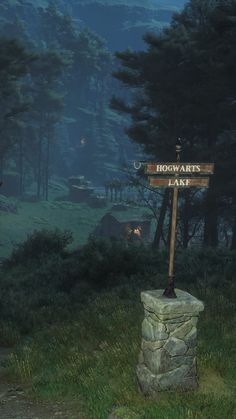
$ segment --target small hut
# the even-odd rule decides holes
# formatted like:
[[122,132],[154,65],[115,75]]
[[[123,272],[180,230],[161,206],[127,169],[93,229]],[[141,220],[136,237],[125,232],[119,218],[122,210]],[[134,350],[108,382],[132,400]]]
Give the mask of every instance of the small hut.
[[94,234],[101,237],[116,237],[121,239],[132,240],[142,240],[146,241],[150,240],[151,220],[146,220],[140,217],[136,216],[130,216],[130,218],[127,214],[119,213],[108,213],[104,215],[99,224],[95,229]]

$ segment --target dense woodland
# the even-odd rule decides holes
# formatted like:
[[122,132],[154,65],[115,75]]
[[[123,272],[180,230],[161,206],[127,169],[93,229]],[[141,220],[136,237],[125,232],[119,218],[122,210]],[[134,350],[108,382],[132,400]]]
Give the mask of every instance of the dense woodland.
[[[235,0],[219,1],[192,0],[188,2],[182,12],[174,15],[171,24],[161,31],[146,33],[144,39],[146,48],[136,51],[129,49],[114,54],[108,49],[104,40],[89,28],[78,24],[69,13],[64,11],[53,1],[46,6],[37,8],[34,29],[27,22],[27,17],[22,16],[22,4],[13,7],[6,1],[1,4],[2,17],[0,31],[0,79],[1,87],[0,92],[1,114],[0,173],[4,180],[4,173],[15,172],[20,176],[20,195],[24,195],[29,185],[35,182],[37,199],[47,199],[49,195],[48,188],[50,177],[56,174],[65,178],[73,174],[82,174],[100,185],[115,176],[120,177],[120,169],[136,156],[135,151],[140,150],[138,155],[161,161],[171,161],[174,157],[174,145],[178,137],[182,138],[183,148],[182,161],[205,162],[214,162],[217,168],[208,191],[185,190],[181,193],[179,219],[180,246],[186,247],[196,235],[204,245],[216,247],[221,244],[236,249],[235,141],[235,78],[236,4]],[[158,194],[157,228],[154,243],[158,248],[163,232],[163,226],[170,207],[169,190],[162,194]]]
[[[179,0],[164,0],[0,0],[0,179],[3,183],[0,189],[0,382],[1,392],[0,417],[88,419],[128,418],[137,419],[217,419],[236,418],[236,338],[235,329],[236,307],[236,189],[236,0],[191,0],[185,3]],[[145,398],[138,388],[135,371],[140,350],[140,332],[144,314],[139,294],[144,290],[164,289],[167,283],[169,224],[171,209],[171,193],[168,189],[151,191],[142,170],[134,170],[133,160],[143,160],[171,162],[175,160],[175,145],[178,138],[182,141],[181,161],[186,162],[215,162],[215,174],[211,176],[209,189],[187,189],[179,191],[175,269],[175,285],[203,301],[206,307],[199,317],[197,359],[199,387],[192,391],[159,392],[158,399]],[[153,243],[144,241],[144,232],[139,225],[128,231],[126,236],[100,237],[94,233],[102,219],[115,213],[119,215],[124,225],[133,217],[153,226]],[[102,191],[103,195],[92,197],[96,203],[72,200],[69,184],[84,177],[94,191]],[[10,190],[10,179],[18,179],[17,190]]]
[[[183,191],[182,199],[184,243],[188,242],[193,219],[202,214],[204,218],[204,245],[217,246],[219,242],[219,230],[223,225],[226,235],[229,227],[233,229],[231,247],[236,247],[235,201],[235,153],[236,149],[235,134],[235,67],[236,63],[235,56],[236,27],[235,23],[236,1],[189,1],[182,13],[174,16],[170,27],[164,30],[161,35],[148,34],[144,37],[149,49],[145,52],[135,52],[127,51],[116,54],[123,66],[122,70],[115,73],[115,77],[136,91],[131,102],[127,103],[114,97],[112,106],[131,115],[133,123],[128,130],[129,136],[138,143],[144,145],[145,150],[161,161],[168,161],[172,149],[178,136],[183,138],[184,151],[183,161],[210,161],[216,163],[216,172],[212,179],[210,189],[199,198],[195,191]],[[161,210],[165,211],[166,200],[164,196]]]

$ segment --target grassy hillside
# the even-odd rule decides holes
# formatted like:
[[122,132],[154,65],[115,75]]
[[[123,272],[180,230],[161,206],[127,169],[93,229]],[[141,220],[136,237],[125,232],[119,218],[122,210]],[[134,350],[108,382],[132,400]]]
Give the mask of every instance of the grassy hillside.
[[[74,248],[83,245],[87,242],[89,236],[93,231],[100,220],[110,209],[112,205],[108,204],[105,208],[92,208],[86,204],[78,204],[67,201],[58,202],[54,201],[44,201],[37,203],[21,202],[18,206],[18,214],[4,212],[0,211],[0,227],[1,231],[0,250],[0,259],[9,256],[15,245],[24,241],[33,231],[45,229],[50,230],[57,228],[61,230],[68,230],[72,232],[74,240],[70,248]],[[132,208],[124,213],[125,218],[130,217],[139,217],[144,213],[150,213],[147,208],[139,207],[141,208]],[[155,223],[153,220],[152,227],[153,232],[155,227]]]

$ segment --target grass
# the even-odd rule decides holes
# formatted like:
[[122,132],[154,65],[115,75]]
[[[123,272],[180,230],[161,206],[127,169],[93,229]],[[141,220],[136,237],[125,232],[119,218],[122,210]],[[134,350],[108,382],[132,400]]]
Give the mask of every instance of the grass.
[[112,291],[107,291],[93,298],[76,313],[75,320],[52,326],[38,332],[30,340],[25,342],[9,361],[9,367],[12,375],[31,384],[31,393],[35,398],[45,399],[76,400],[91,419],[106,419],[115,406],[123,409],[122,418],[167,419],[220,419],[236,417],[236,335],[235,331],[236,309],[236,286],[231,284],[220,290],[208,291],[182,285],[181,289],[187,289],[205,302],[205,311],[201,314],[199,322],[198,355],[199,387],[195,392],[183,393],[161,392],[157,400],[146,399],[138,392],[135,374],[135,368],[137,363],[141,337],[140,333],[143,316],[143,308],[139,300],[139,290],[148,288],[148,284],[119,286]]
[[[68,248],[71,250],[86,243],[90,234],[91,234],[100,220],[110,209],[113,204],[109,204],[104,208],[92,208],[85,203],[81,204],[74,203],[67,201],[44,201],[36,203],[20,202],[18,206],[18,214],[1,212],[0,217],[1,238],[0,245],[0,258],[7,258],[11,253],[15,244],[22,242],[35,230],[60,228],[62,230],[70,230],[73,234],[74,239],[72,245]],[[123,214],[126,217],[140,215],[149,212],[144,207],[131,209]]]
[[48,202],[33,203],[29,203],[21,202],[19,207],[18,214],[5,213],[1,213],[0,223],[1,225],[1,238],[0,257],[5,257],[9,256],[15,243],[19,243],[23,241],[35,230],[41,230],[42,228],[51,229],[58,227],[63,230],[72,230],[74,239],[73,246],[74,247],[85,244],[88,238],[88,237],[104,214],[108,211],[108,208],[94,209],[85,204],[78,204],[70,202]]

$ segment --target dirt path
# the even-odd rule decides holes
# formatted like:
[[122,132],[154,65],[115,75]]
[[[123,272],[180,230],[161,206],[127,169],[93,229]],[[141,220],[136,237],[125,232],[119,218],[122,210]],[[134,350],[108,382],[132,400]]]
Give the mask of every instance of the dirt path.
[[8,381],[5,373],[4,362],[12,351],[12,349],[0,348],[0,419],[51,419],[55,418],[60,419],[86,419],[85,417],[76,412],[76,407],[70,406],[63,403],[38,403],[27,398],[26,391],[23,386],[14,384]]

